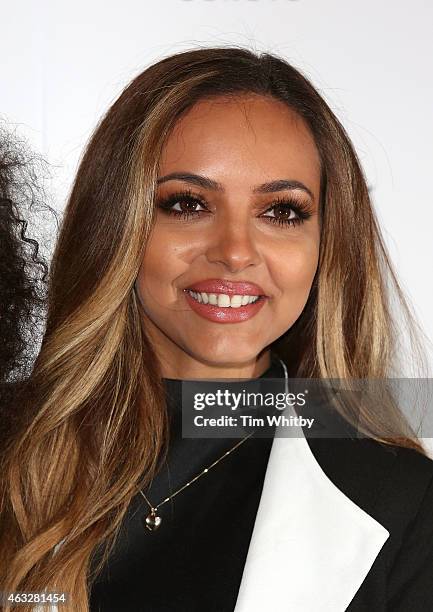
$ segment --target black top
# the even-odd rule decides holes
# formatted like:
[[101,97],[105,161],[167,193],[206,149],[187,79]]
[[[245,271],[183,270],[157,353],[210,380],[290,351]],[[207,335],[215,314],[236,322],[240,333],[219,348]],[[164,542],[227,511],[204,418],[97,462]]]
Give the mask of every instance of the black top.
[[[253,436],[197,481],[158,510],[164,521],[153,534],[145,529],[141,521],[149,512],[148,505],[140,495],[133,499],[126,516],[114,551],[91,591],[91,611],[160,612],[234,612],[237,597],[260,499],[273,438]],[[422,612],[433,609],[433,460],[411,449],[382,445],[371,439],[358,437],[354,431],[353,437],[337,438],[306,437],[312,453],[325,474],[343,493],[389,531],[389,536],[347,609],[351,612]],[[236,439],[188,439],[181,436],[181,381],[165,379],[172,424],[172,434],[167,463],[157,475],[147,492],[151,503],[158,504],[236,443]],[[284,379],[283,368],[274,356],[272,366],[262,377]],[[327,609],[318,600],[317,610]],[[337,550],[330,550],[330,555],[339,555]],[[283,601],[278,611],[286,610]]]
[[[253,435],[203,476],[157,510],[163,521],[156,531],[150,532],[143,525],[143,519],[149,512],[149,507],[141,495],[134,497],[123,523],[113,554],[92,588],[90,602],[91,612],[131,611],[162,612],[220,612],[234,609],[260,498],[273,438]],[[235,445],[240,438],[182,438],[182,417],[181,408],[182,380],[163,379],[167,394],[167,404],[171,420],[170,446],[166,462],[145,493],[151,503],[157,505]],[[273,355],[270,367],[260,378],[284,378],[284,370],[278,359]]]

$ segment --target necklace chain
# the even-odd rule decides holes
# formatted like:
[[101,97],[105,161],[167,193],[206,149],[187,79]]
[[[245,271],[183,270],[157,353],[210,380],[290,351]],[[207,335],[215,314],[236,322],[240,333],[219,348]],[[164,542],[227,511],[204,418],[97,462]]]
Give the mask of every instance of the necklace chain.
[[[144,523],[147,529],[154,532],[160,525],[162,520],[160,516],[157,515],[158,508],[165,504],[201,477],[206,474],[223,459],[235,450],[255,433],[255,430],[243,438],[216,460],[204,469],[192,479],[186,483],[172,494],[164,499],[157,505],[153,506],[141,489],[140,488],[139,492],[150,507],[150,514],[144,518]],[[288,378],[287,369],[284,363],[280,360],[279,360],[284,369],[286,385]]]
[[149,505],[151,509],[156,510],[161,506],[173,498],[187,487],[193,483],[206,473],[228,455],[255,433],[256,432],[252,432],[252,433],[240,440],[236,445],[226,452],[219,458],[203,470],[191,480],[185,484],[174,493],[155,506],[151,504],[141,489],[139,491]]

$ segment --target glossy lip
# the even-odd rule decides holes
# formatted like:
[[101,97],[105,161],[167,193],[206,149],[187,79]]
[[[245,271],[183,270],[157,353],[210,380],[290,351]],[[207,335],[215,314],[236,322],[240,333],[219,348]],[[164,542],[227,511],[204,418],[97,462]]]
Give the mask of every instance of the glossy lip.
[[267,297],[263,296],[259,298],[256,302],[245,306],[241,306],[237,308],[227,307],[226,308],[208,304],[200,303],[193,298],[185,288],[184,293],[187,301],[192,310],[200,316],[210,321],[218,323],[237,323],[247,321],[256,315],[261,309],[267,301]]
[[193,284],[184,289],[200,292],[233,295],[241,295],[262,296],[267,297],[262,287],[250,281],[239,281],[235,282],[222,279],[207,279]]

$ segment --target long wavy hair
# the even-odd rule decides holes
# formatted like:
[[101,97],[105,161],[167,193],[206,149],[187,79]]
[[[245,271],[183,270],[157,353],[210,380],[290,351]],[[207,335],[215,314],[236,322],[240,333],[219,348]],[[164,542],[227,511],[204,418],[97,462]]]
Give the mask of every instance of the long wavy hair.
[[[257,94],[282,101],[304,119],[314,137],[322,164],[320,253],[318,270],[307,303],[297,322],[272,346],[286,363],[292,377],[319,378],[382,378],[392,373],[398,329],[393,320],[386,282],[391,278],[406,314],[411,316],[385,250],[361,167],[347,134],[327,104],[306,78],[282,58],[237,47],[196,48],[167,57],[146,69],[124,90],[97,127],[82,160],[70,196],[52,264],[46,332],[25,396],[26,420],[7,453],[3,470],[0,556],[5,565],[0,582],[2,590],[42,591],[58,589],[71,593],[71,608],[76,612],[87,612],[91,561],[97,547],[102,546],[108,555],[132,497],[149,482],[166,453],[169,431],[160,363],[144,329],[134,286],[154,218],[154,199],[158,165],[164,142],[180,117],[198,101],[215,97]],[[401,418],[397,437],[388,437],[381,421],[372,437],[382,442],[425,451]],[[377,418],[372,406],[362,415],[366,429],[373,429]],[[390,421],[396,417],[390,404]]]
[[54,210],[45,201],[40,174],[45,165],[42,159],[33,154],[25,140],[16,135],[3,120],[0,124],[0,340],[0,410],[2,430],[9,422],[5,413],[17,391],[19,383],[29,375],[35,355],[35,348],[38,338],[42,333],[48,273],[48,265],[45,258],[41,253],[40,244],[32,235],[35,223],[31,223],[32,232],[29,236],[29,225],[32,215],[39,217],[43,213],[50,212],[55,216]]

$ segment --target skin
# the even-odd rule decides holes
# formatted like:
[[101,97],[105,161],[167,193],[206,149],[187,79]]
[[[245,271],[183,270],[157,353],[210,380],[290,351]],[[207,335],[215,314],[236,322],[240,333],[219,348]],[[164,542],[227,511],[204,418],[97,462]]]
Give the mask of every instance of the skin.
[[[320,237],[319,204],[320,182],[320,159],[314,140],[303,120],[283,103],[272,98],[249,94],[231,98],[223,97],[198,103],[179,120],[166,142],[160,162],[158,180],[174,172],[185,172],[206,176],[222,184],[224,191],[201,187],[179,179],[163,181],[157,187],[155,223],[143,259],[136,283],[136,291],[142,306],[145,327],[156,349],[165,378],[248,378],[260,376],[270,365],[270,345],[293,325],[300,315],[307,301],[318,263]],[[259,312],[249,320],[233,323],[218,323],[204,319],[190,309],[182,289],[208,278],[252,281],[261,286],[268,298]],[[285,226],[270,222],[268,218],[282,215],[271,209],[276,197],[289,197],[309,208],[311,216],[301,224]],[[181,200],[172,206],[176,210],[197,210],[189,219],[167,214],[158,206],[164,198],[187,188],[205,203],[192,206]],[[281,189],[273,193],[253,193],[254,186],[282,179],[301,182],[312,195],[301,189]],[[289,208],[288,215],[294,219],[298,215]]]

